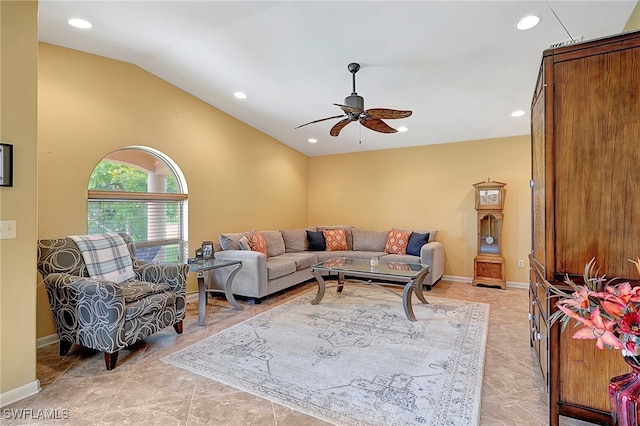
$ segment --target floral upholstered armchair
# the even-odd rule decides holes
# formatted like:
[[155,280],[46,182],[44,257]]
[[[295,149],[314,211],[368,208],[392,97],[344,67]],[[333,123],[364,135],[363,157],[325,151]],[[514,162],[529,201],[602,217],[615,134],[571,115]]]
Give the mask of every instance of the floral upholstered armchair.
[[119,245],[121,259],[117,259],[118,266],[125,260],[130,275],[117,280],[92,278],[93,273],[91,261],[88,269],[81,243],[73,239],[95,236],[85,236],[38,240],[38,270],[43,276],[49,302],[60,344],[59,355],[67,355],[73,343],[103,352],[107,371],[115,368],[119,350],[169,326],[173,326],[178,334],[182,333],[186,304],[185,287],[188,271],[188,264],[163,264],[143,261],[135,258],[135,246],[127,234],[106,234]]

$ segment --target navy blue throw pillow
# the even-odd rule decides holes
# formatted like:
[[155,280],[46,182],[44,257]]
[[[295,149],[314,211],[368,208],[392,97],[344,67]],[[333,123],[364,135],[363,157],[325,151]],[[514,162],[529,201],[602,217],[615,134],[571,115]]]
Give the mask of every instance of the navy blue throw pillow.
[[409,238],[408,244],[406,250],[407,254],[416,256],[420,256],[420,251],[422,246],[427,243],[430,234],[428,233],[423,234],[412,232]]
[[307,236],[309,243],[309,251],[322,251],[326,250],[326,244],[323,232],[321,231],[307,231]]

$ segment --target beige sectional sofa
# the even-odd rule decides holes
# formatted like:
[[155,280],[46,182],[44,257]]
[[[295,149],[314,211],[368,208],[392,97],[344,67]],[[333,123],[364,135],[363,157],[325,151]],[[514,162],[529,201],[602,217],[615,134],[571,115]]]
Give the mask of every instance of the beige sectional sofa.
[[[355,258],[369,259],[376,256],[381,261],[400,261],[426,264],[430,266],[430,271],[423,284],[429,289],[439,281],[444,272],[444,246],[436,240],[437,230],[433,229],[411,230],[429,240],[421,246],[412,245],[414,252],[420,256],[407,254],[388,254],[385,250],[390,230],[378,231],[363,230],[350,226],[339,226],[323,226],[286,230],[254,231],[221,234],[219,238],[220,250],[215,253],[215,258],[240,260],[244,263],[233,282],[233,294],[253,298],[259,303],[260,299],[313,278],[310,268],[313,264],[341,256]],[[317,235],[321,230],[345,230],[347,250],[319,250],[312,245],[310,250],[309,236]],[[247,237],[259,232],[266,243],[266,254],[249,249],[246,245]],[[226,271],[216,270],[214,274],[215,282],[224,282]]]

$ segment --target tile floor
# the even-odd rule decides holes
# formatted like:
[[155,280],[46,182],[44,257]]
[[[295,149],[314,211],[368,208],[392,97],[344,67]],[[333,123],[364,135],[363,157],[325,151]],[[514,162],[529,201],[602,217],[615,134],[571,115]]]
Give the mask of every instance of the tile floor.
[[[198,425],[323,425],[327,423],[164,363],[160,358],[307,291],[314,291],[316,285],[311,282],[264,300],[259,306],[241,299],[242,311],[232,310],[223,297],[211,297],[207,310],[207,326],[197,327],[197,303],[189,303],[183,334],[178,336],[171,327],[131,347],[121,351],[116,370],[105,371],[103,355],[75,347],[69,356],[59,358],[57,343],[37,350],[37,375],[43,390],[38,394],[3,408],[0,420],[1,425],[44,424],[83,425]],[[527,312],[528,300],[527,290],[510,288],[506,290],[473,286],[469,284],[442,280],[428,295],[490,303],[491,307],[482,399],[481,426],[543,426],[548,424],[546,398],[537,364],[529,343]],[[28,420],[12,418],[12,409],[36,413],[40,410],[68,418],[56,420]],[[562,426],[584,426],[592,424],[562,417]]]

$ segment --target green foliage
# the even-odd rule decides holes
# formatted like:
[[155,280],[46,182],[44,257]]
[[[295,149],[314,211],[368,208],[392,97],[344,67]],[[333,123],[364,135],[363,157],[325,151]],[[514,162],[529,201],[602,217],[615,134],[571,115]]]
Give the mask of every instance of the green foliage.
[[139,169],[126,165],[106,160],[102,160],[95,168],[89,180],[89,190],[104,190],[134,192],[147,192],[147,174]]

